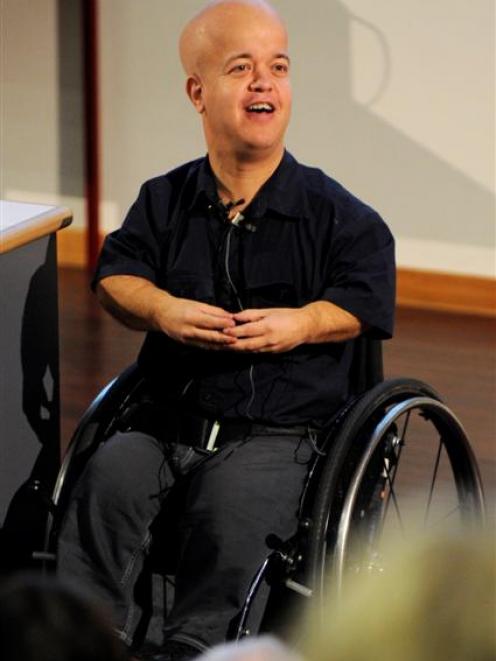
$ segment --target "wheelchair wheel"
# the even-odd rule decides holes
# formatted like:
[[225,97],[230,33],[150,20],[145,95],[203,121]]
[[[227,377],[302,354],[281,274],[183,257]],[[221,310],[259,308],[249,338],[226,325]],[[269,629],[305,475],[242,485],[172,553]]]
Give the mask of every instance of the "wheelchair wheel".
[[66,452],[54,486],[51,501],[51,510],[48,517],[45,533],[44,552],[38,556],[43,560],[54,561],[56,541],[62,516],[78,478],[89,459],[99,446],[115,432],[125,430],[137,410],[142,408],[146,395],[143,378],[136,364],[132,364],[120,375],[107,384],[94,399],[81,419],[72,437]]
[[346,573],[383,571],[386,560],[381,551],[381,542],[390,534],[399,534],[404,537],[419,531],[419,522],[423,529],[435,529],[444,524],[470,526],[483,524],[484,506],[482,487],[477,465],[462,425],[429,385],[409,378],[382,382],[359,399],[346,416],[336,435],[328,441],[329,447],[322,469],[313,507],[308,543],[307,576],[315,595],[322,598],[331,573],[333,587],[339,596]]

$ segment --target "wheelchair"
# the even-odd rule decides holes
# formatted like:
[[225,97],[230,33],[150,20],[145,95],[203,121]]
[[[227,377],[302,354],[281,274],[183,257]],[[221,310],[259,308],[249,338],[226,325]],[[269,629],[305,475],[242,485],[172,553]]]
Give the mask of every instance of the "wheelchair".
[[[351,374],[353,395],[341,411],[330,420],[323,433],[311,464],[300,501],[297,532],[290,540],[268,539],[269,554],[252,581],[233,638],[237,639],[263,631],[284,632],[289,617],[309,599],[322,601],[328,589],[333,589],[338,597],[346,587],[346,578],[350,573],[383,571],[386,562],[380,542],[391,532],[408,535],[411,527],[417,527],[420,507],[423,526],[436,528],[443,523],[477,529],[484,524],[484,500],[482,484],[476,460],[463,426],[430,385],[411,378],[383,379],[381,345],[379,341],[361,337],[354,341],[354,356]],[[133,429],[148,401],[146,385],[137,365],[131,365],[100,392],[82,418],[69,445],[54,488],[42,557],[56,559],[57,536],[63,514],[75,484],[90,456],[115,432]],[[253,607],[260,594],[266,594],[264,619],[251,622]],[[170,590],[164,590],[161,608],[165,613],[170,606]],[[163,575],[163,586],[169,586],[174,580],[158,567]]]

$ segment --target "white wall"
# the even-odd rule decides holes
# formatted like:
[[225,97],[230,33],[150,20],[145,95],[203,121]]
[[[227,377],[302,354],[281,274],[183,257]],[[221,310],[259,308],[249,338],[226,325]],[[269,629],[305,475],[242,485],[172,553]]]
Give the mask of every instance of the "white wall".
[[[78,0],[0,0],[0,196],[4,199],[68,206],[74,211],[74,225],[83,226],[85,215],[83,171],[81,62]],[[65,29],[58,30],[62,22]]]
[[[300,160],[319,165],[379,209],[398,237],[399,265],[445,271],[494,276],[495,261],[494,190],[494,6],[492,0],[439,0],[435,3],[413,0],[392,3],[388,0],[315,0],[301,1],[273,0],[288,21],[294,64],[295,110],[287,144]],[[115,211],[119,217],[134,197],[141,180],[204,152],[198,118],[182,93],[183,79],[176,51],[178,33],[189,16],[203,4],[202,0],[185,0],[173,3],[160,0],[103,0],[102,11],[105,198],[116,203]],[[113,217],[107,219],[107,228],[118,221]]]
[[[291,37],[295,106],[287,145],[301,161],[318,165],[381,211],[397,236],[399,265],[479,275],[495,275],[495,29],[493,0],[400,0],[305,0],[273,0],[287,20]],[[198,118],[183,93],[183,77],[177,54],[177,37],[184,22],[203,4],[203,0],[100,0],[104,225],[107,230],[117,226],[143,180],[205,152]],[[9,23],[6,65],[2,63],[2,79],[6,92],[2,105],[3,143],[3,190],[48,202],[42,194],[70,196],[76,189],[60,182],[61,158],[60,142],[67,132],[68,121],[60,122],[56,70],[60,46],[56,41],[55,0],[2,0],[3,27]],[[44,34],[44,40],[32,40],[31,34]]]
[[[281,1],[278,5],[292,7],[291,24],[295,28],[293,46],[305,56],[298,61],[298,82],[305,100],[296,116],[296,131],[293,142],[305,157],[322,165],[381,211],[397,235],[399,265],[453,272],[495,275],[495,242],[494,7],[492,0],[479,0],[469,3],[464,0],[405,0],[393,3],[389,0],[346,0],[319,3],[317,12],[305,12],[300,5]],[[309,125],[318,127],[305,145]]]

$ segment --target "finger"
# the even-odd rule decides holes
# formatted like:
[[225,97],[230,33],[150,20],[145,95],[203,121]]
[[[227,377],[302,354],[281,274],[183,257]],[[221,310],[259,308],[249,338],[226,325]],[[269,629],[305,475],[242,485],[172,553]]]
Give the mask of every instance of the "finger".
[[266,329],[264,324],[259,321],[254,322],[248,322],[243,324],[228,328],[224,329],[224,333],[232,337],[239,338],[237,339],[262,336],[266,333]]
[[259,337],[257,338],[249,338],[238,340],[234,343],[226,347],[229,351],[233,351],[243,353],[258,353],[274,351],[275,350],[272,346],[267,343],[265,339]]
[[211,345],[221,345],[221,346],[234,344],[236,341],[236,339],[228,336],[221,332],[210,331],[206,331],[199,329],[195,329],[195,332],[190,336],[189,341],[192,342],[200,342],[204,344]]
[[270,313],[270,309],[248,309],[233,314],[233,317],[236,322],[243,323],[251,322],[260,320],[266,317]]
[[190,321],[191,325],[201,329],[208,329],[221,331],[226,328],[234,327],[236,322],[231,318],[219,315],[215,315],[201,311],[199,313],[192,315]]
[[223,309],[219,307],[203,303],[198,305],[199,310],[200,310],[206,314],[227,319],[233,319],[234,314]]

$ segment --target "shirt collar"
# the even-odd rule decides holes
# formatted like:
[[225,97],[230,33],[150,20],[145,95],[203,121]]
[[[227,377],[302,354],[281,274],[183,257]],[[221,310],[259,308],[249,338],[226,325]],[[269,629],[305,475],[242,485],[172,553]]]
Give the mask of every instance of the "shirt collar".
[[188,211],[198,206],[203,201],[207,201],[207,203],[215,203],[218,198],[215,179],[209,163],[208,156],[194,162],[193,166],[188,173],[188,183],[191,187],[191,200],[188,206]]
[[[285,150],[282,160],[275,171],[262,187],[249,206],[249,214],[251,218],[261,218],[269,211],[294,219],[308,216],[308,206],[306,197],[302,170],[300,165],[290,153]],[[197,162],[197,167],[191,169],[189,177],[193,178],[196,172],[196,182],[191,181],[193,188],[189,210],[199,204],[202,198],[213,204],[218,200],[215,178],[207,156]]]

